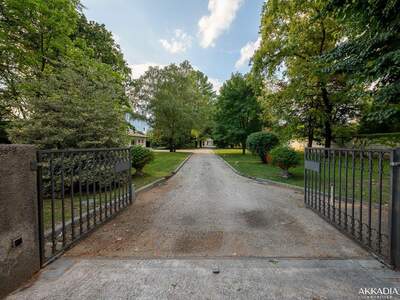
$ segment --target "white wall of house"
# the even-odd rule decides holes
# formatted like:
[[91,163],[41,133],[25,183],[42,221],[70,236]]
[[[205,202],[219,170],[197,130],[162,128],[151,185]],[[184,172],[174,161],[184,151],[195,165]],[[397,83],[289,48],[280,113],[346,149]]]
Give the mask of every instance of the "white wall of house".
[[146,147],[146,142],[147,138],[145,137],[133,137],[132,140],[132,145],[140,145]]

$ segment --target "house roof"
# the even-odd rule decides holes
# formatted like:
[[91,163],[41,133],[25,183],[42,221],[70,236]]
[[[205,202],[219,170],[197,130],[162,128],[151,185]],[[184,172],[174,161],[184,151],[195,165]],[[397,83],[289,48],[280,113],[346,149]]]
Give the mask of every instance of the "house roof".
[[132,137],[138,137],[147,138],[147,135],[140,131],[129,129],[128,131],[128,135]]

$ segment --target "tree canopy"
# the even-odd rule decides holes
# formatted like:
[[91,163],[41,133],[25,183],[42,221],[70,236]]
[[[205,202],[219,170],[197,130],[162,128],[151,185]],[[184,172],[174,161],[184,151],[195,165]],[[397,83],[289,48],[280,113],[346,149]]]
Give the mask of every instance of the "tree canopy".
[[127,132],[123,113],[129,108],[125,90],[129,82],[130,71],[119,48],[113,39],[111,34],[104,26],[92,21],[87,21],[81,10],[81,3],[77,0],[56,0],[52,1],[34,0],[21,1],[17,0],[5,0],[0,3],[0,107],[4,108],[0,116],[0,123],[8,134],[2,138],[18,143],[33,143],[42,148],[114,146],[125,144]]
[[162,68],[156,67],[152,67],[142,76],[134,82],[131,94],[131,101],[135,109],[147,115],[155,135],[172,151],[190,141],[192,137],[192,132],[203,133],[211,124],[214,94],[212,86],[205,75],[199,71],[194,70],[187,60],[178,65],[172,64]]
[[262,123],[260,116],[260,107],[252,87],[248,79],[239,73],[232,74],[231,78],[225,82],[220,90],[220,94],[217,99],[216,105],[215,122],[215,128],[214,137],[217,144],[221,146],[234,145],[241,144],[244,154],[246,147],[246,142],[247,136],[253,132],[261,130]]
[[264,119],[278,132],[288,138],[306,138],[310,147],[315,140],[330,148],[332,141],[348,134],[353,135],[359,132],[386,132],[399,130],[399,50],[399,1],[353,1],[347,0],[313,1],[298,0],[294,1],[277,0],[264,2],[260,28],[261,43],[252,60],[252,74],[258,81],[260,102],[263,108]]
[[351,78],[351,83],[363,86],[362,92],[359,96],[366,100],[366,108],[361,120],[360,132],[400,132],[400,1],[395,0],[389,1],[382,0],[366,1],[332,0],[326,5],[325,14],[331,14],[343,23],[343,40],[325,57],[329,67],[329,72],[344,73]]

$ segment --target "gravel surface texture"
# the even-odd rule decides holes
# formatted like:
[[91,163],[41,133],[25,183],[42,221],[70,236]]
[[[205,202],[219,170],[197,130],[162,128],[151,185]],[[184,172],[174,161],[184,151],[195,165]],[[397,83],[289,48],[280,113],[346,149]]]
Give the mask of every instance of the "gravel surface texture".
[[103,226],[68,252],[67,256],[150,257],[201,257],[210,256],[223,257],[238,256],[255,257],[344,258],[367,257],[367,253],[353,242],[304,206],[302,192],[273,185],[262,184],[235,174],[228,166],[209,150],[201,150],[194,154],[177,174],[161,186],[140,194],[135,203],[110,222]]

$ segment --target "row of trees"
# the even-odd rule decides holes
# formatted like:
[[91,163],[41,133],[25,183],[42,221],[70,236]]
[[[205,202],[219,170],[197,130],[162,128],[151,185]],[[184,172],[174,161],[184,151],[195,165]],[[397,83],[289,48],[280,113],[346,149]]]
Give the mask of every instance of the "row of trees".
[[310,147],[314,141],[322,142],[328,148],[336,137],[361,133],[391,132],[400,131],[400,1],[375,0],[371,1],[334,0],[327,1],[286,0],[273,0],[264,3],[260,29],[262,40],[260,47],[253,57],[252,76],[259,85],[260,89],[255,89],[262,108],[264,119],[273,130],[288,138],[306,138]]
[[112,35],[103,25],[87,20],[82,12],[82,6],[79,0],[54,0],[50,1],[38,0],[5,0],[0,3],[0,142],[33,143],[42,148],[54,148],[115,146],[127,144],[127,130],[123,115],[130,109],[127,92],[130,84],[130,71],[118,46],[113,39]]

